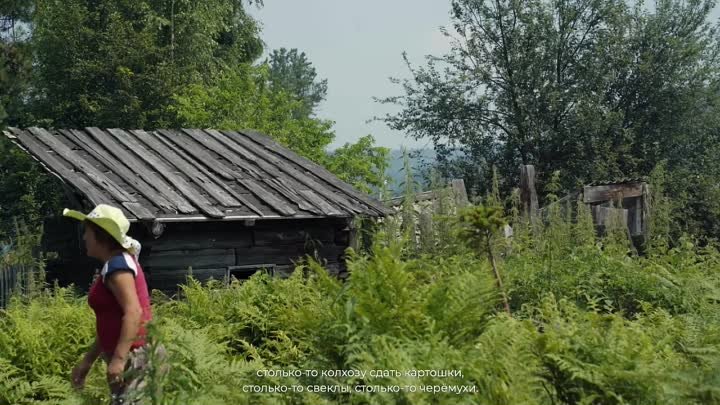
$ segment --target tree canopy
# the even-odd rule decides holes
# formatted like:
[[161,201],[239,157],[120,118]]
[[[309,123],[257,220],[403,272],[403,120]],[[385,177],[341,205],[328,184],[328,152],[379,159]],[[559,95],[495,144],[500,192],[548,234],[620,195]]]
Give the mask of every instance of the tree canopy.
[[[383,117],[390,127],[417,137],[433,140],[446,175],[461,176],[484,193],[495,165],[501,173],[505,191],[518,184],[519,164],[533,164],[538,169],[540,188],[556,170],[561,172],[565,191],[590,181],[648,175],[656,164],[667,159],[669,170],[677,176],[667,184],[673,195],[687,195],[684,205],[692,204],[696,226],[700,217],[718,213],[717,188],[711,179],[717,178],[718,102],[719,67],[717,27],[705,21],[715,2],[660,0],[652,10],[645,3],[616,0],[483,0],[455,0],[451,1],[452,29],[445,32],[454,44],[447,55],[429,57],[423,67],[410,66],[413,78],[398,82],[404,94],[379,101],[402,106],[400,112]],[[720,230],[716,224],[703,224],[708,229]]]

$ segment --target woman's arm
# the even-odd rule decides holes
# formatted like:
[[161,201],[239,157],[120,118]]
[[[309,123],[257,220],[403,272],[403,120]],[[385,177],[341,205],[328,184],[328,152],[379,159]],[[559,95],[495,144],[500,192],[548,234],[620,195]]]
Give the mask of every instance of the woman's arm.
[[95,339],[81,361],[73,369],[71,374],[72,384],[75,388],[79,389],[84,386],[86,376],[101,353],[98,336],[96,335]]
[[136,290],[134,277],[131,272],[123,271],[118,271],[109,275],[106,284],[113,294],[123,311],[123,317],[119,340],[112,358],[108,366],[108,377],[111,379],[117,379],[122,374],[128,354],[133,342],[136,338],[141,324],[142,316],[142,310]]
[[86,363],[91,366],[92,366],[102,352],[99,342],[99,340],[96,333],[95,339],[84,356],[82,361]]

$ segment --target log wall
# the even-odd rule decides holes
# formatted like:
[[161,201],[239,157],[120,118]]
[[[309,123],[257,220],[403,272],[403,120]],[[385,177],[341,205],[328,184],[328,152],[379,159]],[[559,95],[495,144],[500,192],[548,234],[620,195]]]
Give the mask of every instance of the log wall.
[[[295,220],[291,219],[271,220],[246,223],[239,221],[224,221],[165,224],[165,228],[160,238],[154,238],[149,230],[142,224],[134,223],[129,233],[143,244],[140,261],[147,276],[149,287],[171,293],[177,290],[177,285],[185,282],[188,274],[203,282],[211,278],[223,280],[227,277],[246,278],[256,271],[267,271],[277,276],[286,277],[293,271],[297,262],[308,255],[319,258],[331,273],[341,277],[345,276],[344,251],[350,245],[348,219],[341,218]],[[43,246],[44,251],[58,251],[59,259],[48,263],[48,274],[50,279],[57,279],[63,286],[72,283],[85,290],[91,281],[94,270],[103,264],[86,257],[77,224],[66,219],[54,219],[47,222]]]

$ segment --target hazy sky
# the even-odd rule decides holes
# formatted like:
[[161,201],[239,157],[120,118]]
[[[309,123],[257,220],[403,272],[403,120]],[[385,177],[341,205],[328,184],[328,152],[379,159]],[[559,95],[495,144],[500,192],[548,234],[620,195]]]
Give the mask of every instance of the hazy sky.
[[[371,98],[402,94],[401,88],[387,80],[392,76],[402,78],[410,77],[402,58],[402,52],[406,51],[413,64],[422,63],[426,54],[441,54],[449,49],[449,42],[439,31],[439,27],[450,24],[450,2],[446,0],[371,0],[359,1],[337,0],[265,0],[265,7],[251,11],[263,25],[262,36],[269,50],[282,47],[295,48],[304,51],[317,70],[319,77],[328,79],[328,95],[319,112],[319,117],[335,120],[336,141],[332,146],[338,146],[371,133],[380,145],[396,148],[402,145],[413,147],[428,145],[428,141],[416,142],[378,122],[366,123],[367,119],[395,111],[392,107],[374,102]],[[717,21],[720,11],[717,7],[710,18]]]
[[269,50],[283,47],[303,50],[317,70],[319,77],[328,79],[328,93],[326,101],[320,106],[319,117],[335,121],[336,141],[332,146],[337,146],[371,133],[379,145],[391,147],[425,145],[427,141],[420,143],[405,138],[403,134],[392,131],[382,122],[365,123],[371,117],[394,111],[392,107],[374,102],[371,98],[401,94],[401,87],[390,84],[389,77],[409,77],[408,71],[402,59],[402,52],[406,50],[411,61],[421,63],[425,54],[439,54],[449,49],[449,44],[438,28],[449,23],[449,0],[371,0],[359,1],[337,0],[266,0],[263,8],[251,11],[263,25],[262,37]]

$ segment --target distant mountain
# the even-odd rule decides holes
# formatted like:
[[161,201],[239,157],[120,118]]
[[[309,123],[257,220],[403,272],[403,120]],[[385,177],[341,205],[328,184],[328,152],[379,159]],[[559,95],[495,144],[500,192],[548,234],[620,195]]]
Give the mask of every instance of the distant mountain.
[[[399,149],[393,149],[390,153],[390,164],[388,170],[388,175],[391,179],[391,183],[388,187],[395,197],[405,191],[401,185],[405,180],[405,174],[403,170],[403,151]],[[436,157],[435,150],[428,148],[421,149],[408,149],[408,153],[410,158],[410,163],[414,174],[418,180],[423,167],[434,162]]]

